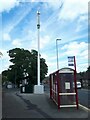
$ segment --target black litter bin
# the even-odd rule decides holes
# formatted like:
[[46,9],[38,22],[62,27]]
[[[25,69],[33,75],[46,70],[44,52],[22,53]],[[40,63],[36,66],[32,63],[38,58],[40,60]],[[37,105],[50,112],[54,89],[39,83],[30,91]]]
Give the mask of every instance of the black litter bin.
[[23,93],[33,93],[33,85],[24,85],[26,86],[21,86],[20,88],[20,92]]
[[33,85],[25,85],[25,93],[33,93]]

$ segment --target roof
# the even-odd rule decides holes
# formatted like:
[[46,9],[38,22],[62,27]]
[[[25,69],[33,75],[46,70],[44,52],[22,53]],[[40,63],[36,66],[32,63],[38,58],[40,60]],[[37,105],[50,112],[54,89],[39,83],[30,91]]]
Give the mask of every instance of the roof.
[[74,69],[66,67],[59,69],[59,73],[73,73],[74,71]]

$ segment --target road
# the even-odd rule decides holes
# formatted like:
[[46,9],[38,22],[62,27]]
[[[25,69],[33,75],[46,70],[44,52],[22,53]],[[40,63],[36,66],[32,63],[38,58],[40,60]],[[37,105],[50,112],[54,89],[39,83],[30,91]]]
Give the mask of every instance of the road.
[[78,93],[79,103],[84,106],[90,109],[90,90],[84,89],[78,89]]

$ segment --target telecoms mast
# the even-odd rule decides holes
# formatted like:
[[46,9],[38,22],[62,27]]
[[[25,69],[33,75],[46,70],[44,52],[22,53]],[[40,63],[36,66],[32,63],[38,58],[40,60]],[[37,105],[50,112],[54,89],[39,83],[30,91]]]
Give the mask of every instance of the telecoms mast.
[[37,24],[38,36],[38,78],[37,76],[38,81],[38,85],[40,85],[40,36],[39,38],[40,32],[39,33],[40,27],[40,13],[41,12],[37,11]]
[[37,94],[43,94],[44,92],[44,86],[42,85],[40,85],[40,13],[41,12],[37,11],[37,24],[38,38],[38,59],[37,63],[38,61],[37,68],[38,73],[37,76],[37,85],[34,86],[34,93]]

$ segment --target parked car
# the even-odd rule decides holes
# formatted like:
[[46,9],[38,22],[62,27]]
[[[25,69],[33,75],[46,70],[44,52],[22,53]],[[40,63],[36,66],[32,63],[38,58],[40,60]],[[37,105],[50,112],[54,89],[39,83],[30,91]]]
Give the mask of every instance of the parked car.
[[77,82],[77,88],[81,88],[81,82]]
[[[77,85],[77,89],[81,88],[81,82],[76,82]],[[75,88],[75,84],[73,82],[73,88]]]
[[7,86],[5,87],[9,88],[13,88],[13,86],[11,82],[8,82]]

